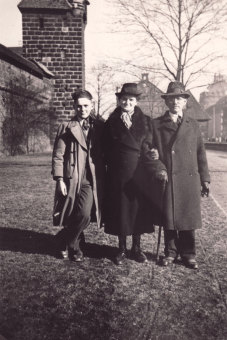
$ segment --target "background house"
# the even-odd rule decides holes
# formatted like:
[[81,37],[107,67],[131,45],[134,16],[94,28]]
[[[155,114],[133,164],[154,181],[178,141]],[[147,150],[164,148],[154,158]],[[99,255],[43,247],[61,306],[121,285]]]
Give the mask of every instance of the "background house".
[[[137,83],[141,89],[143,93],[139,102],[139,106],[140,106],[144,113],[152,118],[155,118],[161,115],[163,115],[167,108],[164,101],[160,96],[164,93],[156,86],[150,82],[148,73],[142,73],[142,79]],[[187,114],[191,117],[195,119],[199,122],[200,128],[204,139],[207,139],[208,135],[208,123],[210,119],[208,114],[201,106],[190,91],[190,96],[187,102],[187,106],[186,108]]]
[[200,98],[200,103],[210,118],[207,125],[207,139],[211,141],[217,141],[222,142],[227,141],[227,77],[220,74],[214,76],[213,83],[208,86],[207,91],[201,93]]

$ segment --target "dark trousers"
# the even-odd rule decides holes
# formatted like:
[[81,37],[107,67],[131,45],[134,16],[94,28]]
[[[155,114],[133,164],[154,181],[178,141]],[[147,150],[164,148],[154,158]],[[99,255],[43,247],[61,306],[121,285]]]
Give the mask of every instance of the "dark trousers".
[[164,230],[164,236],[165,246],[164,253],[165,251],[165,256],[177,257],[178,254],[180,254],[181,258],[188,259],[195,258],[196,253],[195,246],[195,230],[175,231],[177,230]]
[[90,222],[91,217],[91,213],[93,202],[93,193],[92,189],[91,182],[84,178],[81,187],[80,193],[76,199],[75,202],[73,211],[68,221],[66,226],[55,236],[59,242],[60,246],[63,251],[67,246],[72,249],[76,251],[76,252],[80,250],[80,244],[83,239],[83,230],[87,228]]

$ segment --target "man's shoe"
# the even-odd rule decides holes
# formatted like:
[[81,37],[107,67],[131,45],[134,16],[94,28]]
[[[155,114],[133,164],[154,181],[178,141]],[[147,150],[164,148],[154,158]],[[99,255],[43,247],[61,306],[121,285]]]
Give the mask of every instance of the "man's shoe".
[[68,251],[68,257],[70,261],[75,262],[82,262],[84,259],[83,254],[81,250],[74,251],[74,249],[69,248]]
[[139,248],[140,249],[132,249],[131,252],[131,257],[136,261],[142,263],[147,263],[148,261],[147,257],[146,256],[143,251]]
[[81,262],[85,259],[84,258],[82,251],[81,253],[76,253],[74,256],[74,262]]
[[126,258],[126,251],[123,250],[119,252],[115,258],[115,263],[118,265],[122,265]]
[[164,266],[168,266],[172,264],[174,262],[175,258],[170,256],[166,256],[168,257],[164,257],[162,261],[162,265]]
[[193,259],[184,259],[183,261],[186,267],[193,269],[198,269],[198,264],[196,260],[192,258]]
[[65,250],[61,250],[59,251],[60,255],[61,258],[64,259],[68,259],[68,253],[67,249]]

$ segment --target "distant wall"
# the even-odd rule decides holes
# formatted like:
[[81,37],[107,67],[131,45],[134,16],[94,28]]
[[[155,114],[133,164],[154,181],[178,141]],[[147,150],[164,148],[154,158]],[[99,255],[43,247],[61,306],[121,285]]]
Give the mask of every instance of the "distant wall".
[[206,149],[210,150],[225,151],[227,152],[227,143],[205,143],[205,145]]
[[[7,115],[6,109],[3,102],[5,95],[12,93],[12,89],[9,86],[9,81],[13,80],[15,85],[21,86],[21,79],[27,79],[37,91],[41,92],[39,106],[41,102],[43,106],[49,107],[51,104],[52,88],[51,81],[47,78],[42,79],[16,66],[11,63],[4,60],[0,57],[0,75],[1,73],[0,82],[0,155],[4,155],[3,142],[3,136],[2,125],[4,120]],[[23,91],[19,91],[19,93],[15,93],[15,95],[23,96]],[[49,136],[47,133],[46,140],[46,145],[48,145]],[[33,104],[38,106],[37,102]],[[45,89],[45,91],[42,92]]]

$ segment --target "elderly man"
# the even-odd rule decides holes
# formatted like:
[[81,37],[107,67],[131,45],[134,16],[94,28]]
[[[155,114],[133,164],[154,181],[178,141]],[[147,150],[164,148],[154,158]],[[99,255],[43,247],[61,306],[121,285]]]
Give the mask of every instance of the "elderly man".
[[169,110],[162,116],[154,119],[152,123],[153,127],[150,141],[151,147],[155,146],[158,150],[159,154],[159,160],[152,161],[150,153],[145,154],[145,161],[147,170],[155,177],[167,181],[163,204],[164,224],[165,254],[163,261],[163,266],[168,266],[180,255],[184,264],[189,268],[197,269],[198,265],[196,259],[195,236],[195,230],[202,227],[201,226],[200,196],[208,196],[210,179],[205,150],[198,123],[193,119],[187,116],[187,113],[183,111],[190,95],[186,92],[182,83],[178,82],[170,82],[166,93],[162,95]]
[[83,260],[83,253],[79,244],[83,238],[83,230],[89,225],[91,217],[92,206],[95,205],[98,225],[101,223],[101,210],[103,186],[104,174],[105,169],[104,167],[101,143],[101,139],[103,123],[92,118],[91,114],[93,107],[93,102],[91,94],[85,90],[78,90],[73,94],[75,113],[75,117],[69,122],[60,125],[57,134],[53,151],[52,164],[52,172],[54,180],[56,180],[56,187],[54,219],[54,224],[65,226],[56,236],[57,245],[62,257],[68,257],[72,261],[78,262]]

